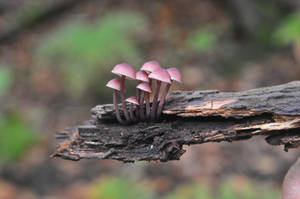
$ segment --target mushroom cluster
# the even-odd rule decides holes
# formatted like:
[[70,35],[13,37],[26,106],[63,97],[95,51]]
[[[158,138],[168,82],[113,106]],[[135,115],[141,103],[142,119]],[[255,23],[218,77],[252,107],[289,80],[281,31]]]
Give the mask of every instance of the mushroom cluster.
[[[173,81],[182,82],[181,72],[176,68],[163,69],[157,61],[151,61],[144,63],[140,70],[136,74],[132,67],[129,64],[123,63],[116,65],[111,72],[121,77],[112,79],[105,85],[113,89],[113,101],[115,109],[116,117],[119,123],[126,124],[135,123],[139,121],[153,121],[160,117],[164,104],[167,94]],[[131,96],[125,100],[125,80],[126,78],[130,80],[137,80],[138,84],[136,87],[136,96]],[[117,100],[117,92],[119,91],[122,104],[122,108],[124,113],[124,118],[121,117],[119,108]],[[163,83],[164,87],[161,96],[159,91]],[[150,96],[153,92],[153,100],[150,105]],[[127,106],[126,102],[129,103],[129,112]],[[154,89],[151,88],[156,85]]]

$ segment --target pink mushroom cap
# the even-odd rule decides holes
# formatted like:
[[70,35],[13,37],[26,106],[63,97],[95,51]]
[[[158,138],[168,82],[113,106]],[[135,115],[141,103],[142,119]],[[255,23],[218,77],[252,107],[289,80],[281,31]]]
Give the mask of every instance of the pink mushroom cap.
[[182,83],[182,76],[180,72],[177,68],[168,68],[167,71],[169,74],[171,78],[171,80],[176,81],[180,83]]
[[144,82],[137,85],[138,90],[139,89],[149,93],[152,93],[152,91],[151,87],[149,83]]
[[144,71],[138,71],[136,74],[136,80],[139,80],[145,82],[149,82],[149,79],[147,73]]
[[136,97],[132,96],[128,98],[127,97],[126,102],[128,102],[134,104],[139,105],[139,103]]
[[161,68],[160,64],[156,61],[151,61],[144,63],[142,67],[141,68],[142,71],[151,72],[155,71],[156,70],[161,69]]
[[106,84],[106,86],[119,91],[121,90],[121,82],[120,78],[116,78],[111,80]]
[[124,75],[125,76],[129,78],[130,79],[135,80],[136,78],[136,74],[134,70],[130,65],[125,63],[120,63],[122,64],[117,64],[113,69],[111,72],[117,75],[122,76]]
[[171,78],[168,72],[164,69],[158,69],[160,70],[156,70],[152,72],[149,76],[149,78],[157,80],[163,82],[171,84]]

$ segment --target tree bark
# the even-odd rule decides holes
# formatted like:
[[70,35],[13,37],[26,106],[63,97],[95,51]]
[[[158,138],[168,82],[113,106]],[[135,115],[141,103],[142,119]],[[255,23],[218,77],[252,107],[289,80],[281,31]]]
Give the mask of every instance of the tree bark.
[[129,126],[125,126],[118,123],[115,117],[114,109],[112,104],[99,105],[92,109],[92,119],[79,126],[69,128],[61,132],[57,133],[56,138],[58,142],[57,148],[52,157],[59,157],[71,160],[79,160],[83,158],[114,159],[126,162],[131,162],[143,160],[157,160],[161,161],[178,160],[184,153],[183,145],[199,144],[208,142],[235,141],[248,139],[256,135],[263,135],[268,143],[274,145],[283,145],[286,151],[291,148],[295,148],[300,146],[300,81],[295,81],[283,85],[261,88],[240,92],[221,92],[216,90],[202,91],[178,91],[170,93],[167,98],[164,109],[159,122],[155,123],[151,123],[141,122],[137,124]]

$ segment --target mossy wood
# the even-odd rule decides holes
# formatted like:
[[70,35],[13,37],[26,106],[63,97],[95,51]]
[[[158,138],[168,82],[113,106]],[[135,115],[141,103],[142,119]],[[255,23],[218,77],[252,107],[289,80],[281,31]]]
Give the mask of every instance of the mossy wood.
[[113,104],[99,105],[92,109],[92,120],[85,122],[81,125],[69,128],[56,134],[58,145],[56,150],[52,156],[72,160],[79,160],[83,158],[110,159],[114,159],[126,162],[131,162],[143,160],[156,160],[161,161],[178,160],[184,153],[183,145],[199,144],[208,142],[235,141],[248,139],[256,135],[263,135],[268,143],[274,145],[283,145],[285,150],[300,146],[300,81],[295,81],[283,85],[261,88],[240,92],[221,92],[216,90],[202,91],[177,91],[169,94],[160,120],[154,123],[141,122],[133,125],[126,126],[119,124],[115,118]]

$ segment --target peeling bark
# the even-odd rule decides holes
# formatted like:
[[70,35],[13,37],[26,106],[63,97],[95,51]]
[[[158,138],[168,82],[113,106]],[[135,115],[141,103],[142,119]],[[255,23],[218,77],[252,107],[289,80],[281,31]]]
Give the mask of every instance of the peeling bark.
[[283,85],[261,88],[240,92],[198,91],[177,91],[169,94],[165,103],[165,107],[160,121],[156,123],[149,123],[141,122],[135,125],[127,126],[119,124],[115,118],[115,112],[112,104],[100,105],[92,109],[92,120],[86,122],[82,125],[70,128],[62,132],[57,133],[58,146],[53,156],[73,160],[79,160],[83,158],[114,159],[126,162],[132,162],[142,160],[157,160],[162,161],[177,160],[184,154],[183,145],[199,144],[209,142],[234,141],[248,139],[256,135],[262,135],[266,137],[267,143],[274,145],[283,145],[286,151],[291,148],[300,147],[300,81],[295,81]]

